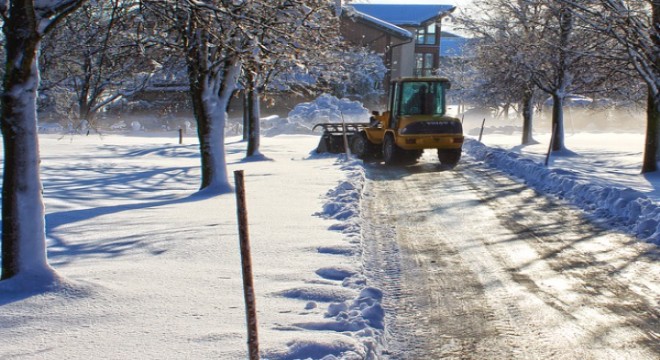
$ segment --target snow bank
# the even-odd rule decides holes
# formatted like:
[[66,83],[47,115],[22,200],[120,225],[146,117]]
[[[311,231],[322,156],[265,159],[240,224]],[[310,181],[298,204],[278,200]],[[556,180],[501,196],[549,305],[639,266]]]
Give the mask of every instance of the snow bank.
[[[325,338],[317,341],[294,342],[289,345],[289,352],[285,355],[269,354],[269,359],[293,359],[297,355],[310,356],[324,354],[323,360],[346,359],[377,359],[385,346],[383,333],[385,312],[381,304],[384,293],[379,289],[367,286],[367,281],[363,275],[349,269],[332,267],[318,269],[317,274],[326,279],[341,280],[344,289],[359,290],[359,296],[352,298],[347,298],[348,291],[335,290],[331,294],[318,292],[310,288],[290,290],[285,295],[309,300],[308,307],[316,307],[316,301],[330,301],[323,321],[299,323],[294,326],[308,330],[333,331],[351,337],[358,346],[349,346],[350,341],[334,341],[328,345]],[[342,232],[348,242],[359,249],[361,241],[359,205],[365,178],[364,168],[361,161],[346,161],[339,158],[341,168],[346,174],[346,178],[326,194],[327,199],[322,211],[314,215],[338,221],[330,229]],[[340,253],[343,249],[319,249],[319,252]]]
[[478,160],[522,179],[531,187],[540,192],[552,194],[586,210],[610,224],[619,228],[651,243],[660,244],[660,208],[656,203],[641,192],[629,188],[601,186],[578,178],[577,174],[569,170],[547,168],[542,164],[524,157],[519,154],[500,149],[490,148],[479,142],[471,139],[467,139],[464,147],[465,151]]
[[323,94],[313,101],[298,104],[288,115],[287,121],[281,123],[265,132],[267,136],[272,136],[285,133],[300,133],[306,130],[308,134],[315,124],[327,122],[340,123],[343,121],[348,122],[368,122],[369,112],[360,102],[350,100],[345,98],[339,99],[328,94]]

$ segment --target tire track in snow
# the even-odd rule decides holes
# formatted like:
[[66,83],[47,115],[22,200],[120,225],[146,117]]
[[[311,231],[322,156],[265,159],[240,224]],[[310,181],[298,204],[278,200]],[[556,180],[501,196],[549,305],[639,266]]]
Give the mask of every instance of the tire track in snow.
[[[396,315],[389,323],[393,329],[391,342],[393,345],[389,359],[414,359],[463,358],[468,354],[482,354],[483,358],[512,358],[517,351],[518,343],[502,340],[517,335],[504,314],[497,314],[498,309],[489,307],[485,302],[481,281],[468,267],[462,254],[447,239],[443,240],[445,227],[437,227],[438,210],[424,198],[434,189],[419,189],[424,185],[413,180],[399,181],[406,173],[397,174],[398,169],[385,169],[385,177],[375,173],[372,185],[379,188],[370,188],[364,201],[365,213],[374,223],[394,229],[384,236],[376,232],[367,230],[363,232],[365,247],[373,247],[383,243],[398,244],[401,250],[396,259],[400,273],[397,279],[381,279],[386,295],[393,289],[397,295],[386,297],[385,305]],[[364,255],[372,257],[371,263],[376,263],[387,252],[372,250]],[[423,177],[435,177],[437,168],[433,166],[429,169],[421,170]],[[439,174],[443,181],[455,181],[451,173]],[[393,286],[392,281],[403,281],[399,286]],[[426,181],[427,186],[438,185],[433,181]],[[390,176],[396,180],[389,181]]]
[[[574,320],[593,341],[603,347],[624,347],[626,342],[635,342],[634,348],[641,346],[660,357],[660,300],[659,294],[660,273],[657,247],[636,240],[628,236],[592,223],[584,213],[558,200],[541,196],[530,189],[520,193],[523,202],[532,203],[552,215],[542,218],[529,214],[501,217],[502,224],[530,242],[552,270],[565,276],[573,285],[569,293],[554,293],[538,286],[532,277],[518,273],[519,269],[512,269],[515,280],[526,286],[547,304],[560,311],[562,315]],[[479,170],[480,176],[471,178],[500,187],[509,185],[512,181],[506,177],[496,176],[490,171]],[[648,358],[648,352],[636,349],[626,354],[629,359]],[[501,209],[507,205],[501,200],[494,199],[487,204],[492,208]],[[558,224],[562,227],[561,231],[546,231],[553,224]],[[586,314],[577,311],[578,306],[592,309]],[[589,316],[589,322],[585,321],[585,314]],[[611,326],[615,318],[616,328]],[[612,349],[609,354],[616,354]]]
[[[574,210],[549,202],[524,186],[494,171],[482,168],[468,157],[454,171],[443,171],[428,158],[421,165],[405,168],[387,168],[380,165],[368,165],[369,180],[363,203],[363,215],[367,219],[363,232],[365,251],[363,255],[366,272],[385,292],[384,305],[388,311],[390,350],[385,359],[446,359],[537,358],[598,359],[603,358],[654,359],[660,352],[657,348],[657,317],[654,322],[653,303],[657,304],[657,275],[646,275],[645,281],[636,281],[633,285],[650,293],[645,296],[639,292],[631,294],[629,280],[645,271],[657,274],[658,266],[640,251],[631,253],[643,257],[639,265],[619,258],[611,260],[614,266],[603,266],[605,253],[612,252],[609,235],[597,230]],[[608,282],[608,276],[618,272],[618,285],[607,286],[599,292],[620,294],[612,301],[602,296],[594,301],[586,292],[585,287]],[[624,306],[616,302],[630,295],[634,298],[632,304]],[[595,241],[604,253],[592,254],[588,251]]]

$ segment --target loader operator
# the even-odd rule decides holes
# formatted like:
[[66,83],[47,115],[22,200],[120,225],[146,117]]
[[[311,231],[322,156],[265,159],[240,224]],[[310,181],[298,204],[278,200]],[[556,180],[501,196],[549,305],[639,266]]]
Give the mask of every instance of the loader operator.
[[434,108],[432,94],[428,93],[426,85],[422,85],[411,97],[406,104],[406,114],[411,115],[432,114]]

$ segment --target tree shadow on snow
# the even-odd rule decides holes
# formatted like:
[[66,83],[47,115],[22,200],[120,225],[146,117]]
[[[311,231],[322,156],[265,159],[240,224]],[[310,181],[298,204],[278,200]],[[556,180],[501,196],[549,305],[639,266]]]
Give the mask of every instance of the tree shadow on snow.
[[[506,212],[499,212],[498,221],[512,232],[509,237],[487,242],[487,246],[495,247],[505,243],[523,241],[536,250],[539,256],[506,270],[511,279],[525,288],[548,306],[563,314],[565,319],[579,319],[583,314],[584,308],[566,302],[556,295],[552,288],[536,282],[529,274],[541,264],[545,264],[558,274],[569,274],[576,284],[571,290],[578,298],[601,299],[604,305],[611,313],[635,319],[635,324],[644,334],[653,334],[657,326],[658,308],[651,302],[631,289],[628,278],[637,272],[645,272],[653,269],[660,257],[660,250],[654,244],[646,244],[632,236],[623,233],[614,219],[600,218],[598,214],[586,213],[570,206],[553,196],[545,196],[536,192],[521,196],[525,192],[531,191],[525,185],[504,182],[495,184],[487,196],[481,196],[481,202],[494,209],[506,208]],[[607,336],[617,330],[610,327],[604,326],[591,335],[596,343],[599,337]],[[638,341],[650,348],[658,348],[653,336],[641,336]],[[540,221],[529,218],[529,214],[555,214]],[[499,286],[498,282],[483,285],[487,288]]]
[[[80,222],[87,221],[104,216],[123,212],[147,209],[201,201],[231,192],[232,188],[222,188],[224,189],[201,190],[184,197],[155,199],[148,201],[142,201],[123,204],[55,212],[46,215],[46,228],[48,243],[48,254],[52,265],[59,266],[69,263],[74,259],[81,256],[101,255],[105,257],[115,257],[123,255],[135,250],[140,249],[155,256],[165,253],[167,249],[165,245],[160,245],[157,239],[166,238],[174,238],[183,239],[187,237],[194,237],[195,228],[186,229],[181,227],[169,228],[165,226],[160,227],[160,232],[154,233],[154,228],[146,228],[143,233],[133,233],[120,238],[115,238],[110,242],[88,242],[72,244],[67,242],[61,237],[57,235],[57,231],[64,226]],[[140,226],[136,222],[130,226]]]
[[[60,169],[44,167],[44,172],[49,173],[44,184],[46,201],[66,203],[71,210],[52,211],[46,215],[46,228],[49,257],[53,265],[64,265],[79,256],[101,255],[107,257],[116,257],[136,249],[141,249],[153,255],[158,255],[166,252],[166,246],[158,244],[158,239],[172,232],[172,236],[183,237],[183,229],[169,229],[165,226],[161,226],[162,234],[153,234],[153,227],[142,233],[136,233],[104,243],[99,242],[69,243],[62,237],[57,234],[59,230],[69,225],[123,212],[155,208],[204,200],[233,191],[230,186],[219,187],[200,191],[196,189],[199,176],[195,174],[199,167],[148,168],[137,166],[118,167],[115,163],[94,168],[88,167],[83,168],[84,173],[80,178],[73,177]],[[100,204],[111,201],[111,205],[90,207],[90,205]],[[133,222],[130,226],[139,226]],[[101,228],[95,230],[103,232]]]

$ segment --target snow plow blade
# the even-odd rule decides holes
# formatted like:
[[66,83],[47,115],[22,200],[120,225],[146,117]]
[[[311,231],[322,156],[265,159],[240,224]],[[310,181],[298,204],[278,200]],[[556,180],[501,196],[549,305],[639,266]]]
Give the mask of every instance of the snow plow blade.
[[317,153],[343,153],[346,151],[344,137],[344,130],[349,144],[350,144],[351,137],[360,132],[364,128],[370,125],[367,123],[319,123],[314,126],[312,130],[314,131],[318,128],[322,128],[323,132],[319,143],[316,150]]

